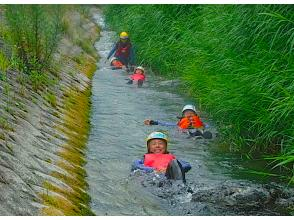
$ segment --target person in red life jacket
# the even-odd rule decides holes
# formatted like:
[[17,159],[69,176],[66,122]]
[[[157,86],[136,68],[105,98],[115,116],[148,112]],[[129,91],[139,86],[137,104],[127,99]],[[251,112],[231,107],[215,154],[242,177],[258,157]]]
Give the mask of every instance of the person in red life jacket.
[[138,87],[142,87],[143,83],[144,82],[146,78],[145,74],[145,70],[142,66],[138,66],[135,70],[133,74],[129,77],[129,82],[128,80],[127,84],[133,84],[133,81],[136,81],[138,85]]
[[187,133],[191,136],[202,136],[207,139],[211,139],[213,137],[212,136],[211,132],[207,131],[204,132],[204,129],[209,126],[204,124],[198,115],[197,115],[195,106],[190,104],[183,106],[182,113],[182,117],[180,117],[178,122],[165,122],[148,119],[144,120],[144,124],[147,125],[156,125],[169,126],[173,126],[177,127],[183,132]]
[[125,65],[115,57],[112,57],[110,61],[110,66],[111,64],[112,69],[121,69],[125,67]]
[[116,57],[122,64],[128,68],[129,66],[133,66],[134,64],[134,52],[133,47],[130,41],[128,33],[124,32],[121,32],[120,35],[120,39],[113,47],[109,53],[107,57],[108,60],[114,53],[114,57]]
[[163,175],[168,179],[183,180],[185,183],[185,173],[191,169],[191,165],[187,162],[181,160],[177,160],[175,156],[167,151],[167,145],[168,141],[167,137],[164,133],[158,132],[152,132],[147,138],[147,152],[144,156],[143,160],[135,160],[132,166],[132,171],[137,170],[142,170],[146,172],[155,172]]

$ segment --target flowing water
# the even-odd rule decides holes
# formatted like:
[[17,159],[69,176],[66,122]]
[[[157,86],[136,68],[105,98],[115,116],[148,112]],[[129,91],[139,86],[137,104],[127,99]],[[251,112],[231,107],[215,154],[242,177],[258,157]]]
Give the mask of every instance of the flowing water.
[[[98,69],[93,79],[92,98],[91,132],[89,137],[86,168],[88,176],[87,180],[89,184],[89,193],[92,199],[91,207],[96,215],[157,215],[192,214],[196,215],[233,214],[281,214],[277,212],[271,212],[267,206],[260,212],[256,211],[256,207],[246,206],[247,210],[238,210],[234,212],[227,211],[223,208],[241,200],[236,194],[243,192],[251,188],[255,190],[261,188],[246,182],[232,179],[230,172],[231,160],[219,160],[214,152],[217,147],[213,140],[190,139],[185,135],[180,133],[174,128],[155,126],[147,126],[143,124],[144,119],[148,118],[174,122],[182,108],[189,100],[180,96],[165,85],[158,78],[147,75],[147,81],[141,89],[134,85],[126,84],[127,73],[122,70],[111,70],[106,59],[107,54],[116,38],[115,33],[105,29],[102,14],[96,14],[95,18],[98,24],[103,28],[100,39],[95,46],[101,58],[98,64]],[[130,168],[133,161],[141,158],[146,151],[145,138],[151,131],[162,130],[167,131],[170,137],[169,151],[179,158],[191,163],[192,169],[186,174],[187,186],[180,186],[176,191],[181,196],[177,196],[170,191],[173,187],[161,187],[163,194],[156,191],[149,190],[133,178],[130,178]],[[212,122],[205,118],[204,119],[215,138],[216,132]],[[254,199],[259,201],[269,194],[265,193]],[[221,199],[218,193],[208,198],[209,192],[221,192]],[[214,208],[222,203],[222,208]],[[258,211],[261,205],[257,204]],[[152,187],[159,189],[158,185]]]

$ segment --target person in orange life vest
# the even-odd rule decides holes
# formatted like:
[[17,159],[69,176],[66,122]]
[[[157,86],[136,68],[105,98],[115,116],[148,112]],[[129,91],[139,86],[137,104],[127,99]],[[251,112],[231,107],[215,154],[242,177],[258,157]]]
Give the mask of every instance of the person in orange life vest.
[[182,116],[178,122],[176,123],[165,122],[157,121],[149,119],[144,120],[144,124],[147,125],[153,125],[172,126],[177,126],[182,129],[196,128],[200,129],[204,129],[205,125],[204,124],[199,117],[196,112],[196,109],[194,105],[185,105],[183,108],[182,112]]
[[129,82],[128,80],[127,84],[133,84],[133,81],[137,81],[138,87],[142,87],[143,83],[144,82],[146,78],[145,74],[145,70],[142,66],[138,66],[135,70],[133,74],[129,77]]
[[130,65],[134,65],[134,52],[133,47],[130,41],[129,36],[126,32],[121,32],[120,35],[120,40],[116,43],[115,43],[113,47],[109,53],[107,57],[108,60],[114,53],[114,57],[116,57],[123,65],[127,67]]
[[185,181],[185,173],[191,169],[191,165],[187,162],[181,160],[177,160],[175,156],[167,151],[167,145],[168,141],[167,137],[164,133],[158,132],[152,132],[147,138],[147,152],[144,156],[144,160],[135,160],[132,166],[132,171],[137,170],[142,170],[146,172],[155,172],[159,174],[163,174],[166,178],[171,179],[181,180]]
[[125,67],[125,65],[122,65],[124,64],[115,57],[112,57],[110,61],[110,66],[111,64],[112,69],[121,69]]
[[212,138],[212,134],[208,131],[204,132],[204,128],[209,127],[203,123],[198,115],[197,115],[195,106],[193,105],[188,104],[183,107],[182,112],[182,117],[178,119],[180,120],[177,122],[163,122],[161,121],[148,119],[144,120],[144,124],[147,125],[152,125],[171,126],[177,127],[182,131],[189,134],[191,136],[202,136],[207,139],[211,139]]

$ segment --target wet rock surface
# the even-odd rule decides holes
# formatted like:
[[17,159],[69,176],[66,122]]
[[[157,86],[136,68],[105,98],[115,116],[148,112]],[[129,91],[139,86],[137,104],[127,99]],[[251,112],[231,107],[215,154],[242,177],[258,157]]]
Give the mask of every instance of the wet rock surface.
[[136,172],[132,173],[130,179],[139,184],[153,194],[162,199],[168,200],[170,206],[169,209],[169,214],[174,215],[294,215],[293,211],[294,205],[293,201],[294,191],[292,188],[283,187],[274,183],[262,185],[244,181],[245,182],[226,181],[207,185],[207,183],[195,182],[190,181],[186,184],[183,184],[182,181],[167,180],[165,178],[153,173],[147,174],[137,170]]

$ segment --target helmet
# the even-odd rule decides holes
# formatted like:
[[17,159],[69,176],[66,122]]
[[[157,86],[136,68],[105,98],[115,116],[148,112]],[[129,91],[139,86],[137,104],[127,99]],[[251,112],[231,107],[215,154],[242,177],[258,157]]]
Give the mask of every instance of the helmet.
[[138,68],[137,66],[135,70],[137,70],[138,69],[143,71],[144,73],[145,71],[145,70],[142,66],[138,66]]
[[121,32],[120,34],[120,38],[123,39],[127,39],[129,37],[127,32]]
[[194,105],[188,104],[189,105],[185,105],[182,110],[182,113],[184,113],[184,111],[189,110],[191,110],[195,112],[196,114],[196,109]]
[[168,141],[167,135],[161,132],[151,132],[153,133],[149,134],[147,138],[146,137],[147,145],[149,141],[153,139],[161,139],[166,141],[167,143]]
[[117,60],[117,57],[112,57],[110,60],[110,62],[114,62],[112,61]]

